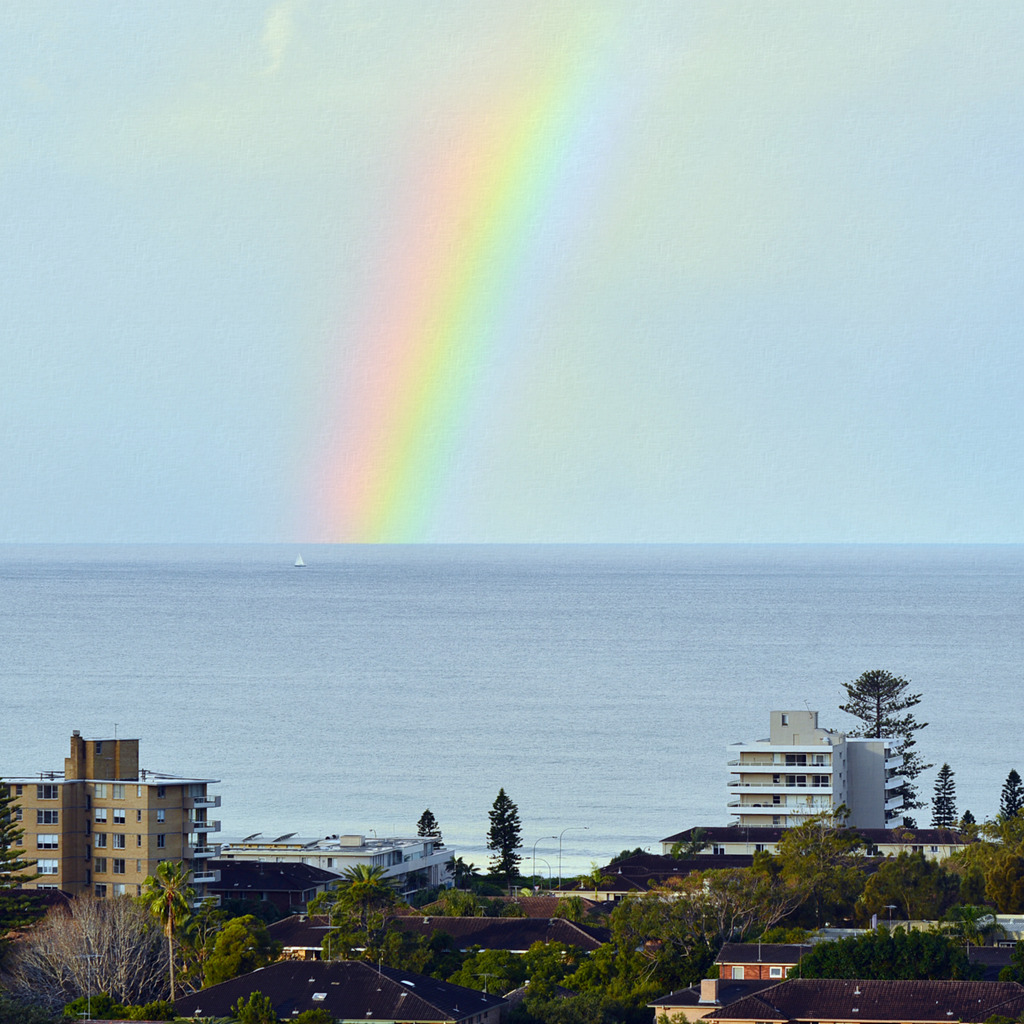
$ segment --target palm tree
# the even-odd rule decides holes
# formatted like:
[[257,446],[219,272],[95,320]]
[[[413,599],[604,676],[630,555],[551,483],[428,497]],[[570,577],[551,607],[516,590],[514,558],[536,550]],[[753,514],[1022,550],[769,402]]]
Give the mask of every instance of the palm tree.
[[472,862],[467,863],[462,857],[455,857],[452,863],[454,885],[458,888],[462,888],[465,883],[471,883],[474,878],[480,876],[480,869]]
[[184,862],[163,861],[158,864],[155,875],[148,876],[144,883],[143,902],[160,921],[167,937],[170,969],[170,1000],[175,1000],[174,934],[187,920],[191,912],[194,891],[189,884],[190,870]]
[[365,933],[368,939],[372,917],[379,914],[382,920],[386,911],[401,901],[390,879],[385,877],[385,868],[359,864],[345,869],[341,879],[334,888],[318,895],[310,904],[310,910],[314,912],[326,909],[332,926],[337,927],[347,924]]

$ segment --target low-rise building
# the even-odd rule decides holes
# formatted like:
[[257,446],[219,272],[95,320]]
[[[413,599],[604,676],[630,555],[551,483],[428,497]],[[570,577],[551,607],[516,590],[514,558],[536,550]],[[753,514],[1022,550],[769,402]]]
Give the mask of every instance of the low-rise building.
[[209,794],[208,786],[220,780],[180,777],[139,768],[139,739],[84,739],[76,729],[71,737],[70,756],[64,759],[64,768],[5,780],[17,804],[16,815],[23,830],[26,855],[36,862],[37,880],[26,884],[26,888],[59,889],[72,894],[91,893],[98,897],[140,894],[146,877],[153,874],[161,860],[183,861],[190,870],[198,900],[207,895],[206,887],[219,878],[208,862],[221,851],[209,838],[220,830],[220,822],[209,813],[220,806],[220,797]]
[[506,1004],[505,999],[414,973],[360,961],[307,962],[280,961],[256,971],[178,999],[174,1005],[179,1016],[234,1018],[234,1009],[239,1000],[247,1001],[257,991],[269,999],[278,1018],[285,1021],[307,1010],[322,1009],[336,1022],[421,1022],[425,1024],[498,1024]]
[[368,838],[362,835],[330,835],[324,838],[304,837],[292,832],[269,840],[261,832],[225,844],[222,854],[224,860],[257,861],[269,864],[307,864],[340,875],[347,869],[361,865],[383,868],[385,878],[393,879],[402,895],[408,895],[420,889],[451,884],[454,852],[435,837],[395,838]]
[[337,874],[304,864],[267,864],[260,862],[216,860],[211,862],[211,868],[219,873],[219,880],[209,886],[209,893],[223,900],[239,900],[251,903],[270,903],[283,915],[305,912],[308,902],[337,882]]
[[947,1024],[951,1022],[979,1024],[994,1016],[1016,1019],[1024,1012],[1024,987],[1014,982],[969,981],[792,979],[748,996],[706,1015],[706,1020],[734,1024],[797,1024],[811,1021],[845,1024],[867,1021],[877,1024]]
[[672,1024],[683,1024],[704,1018],[710,1014],[754,993],[778,983],[773,981],[757,980],[724,980],[716,978],[701,980],[698,984],[676,991],[653,1001],[647,1005],[654,1010],[654,1024],[666,1019]]
[[[697,826],[672,835],[661,840],[662,852],[667,855],[679,844],[691,848],[698,847],[691,855],[698,859],[743,856],[749,857],[758,852],[776,853],[779,842],[787,829],[783,827],[749,826],[734,824],[726,826]],[[927,859],[944,860],[968,842],[962,834],[952,829],[910,828],[900,825],[891,829],[858,827],[855,832],[864,840],[864,851],[868,856],[893,857],[901,853],[922,853]],[[715,864],[707,867],[719,867],[717,859]],[[723,862],[720,866],[731,866]]]
[[719,969],[719,978],[734,980],[758,980],[781,981],[788,977],[790,972],[813,947],[808,944],[752,943],[735,943],[729,942],[724,944],[715,962]]

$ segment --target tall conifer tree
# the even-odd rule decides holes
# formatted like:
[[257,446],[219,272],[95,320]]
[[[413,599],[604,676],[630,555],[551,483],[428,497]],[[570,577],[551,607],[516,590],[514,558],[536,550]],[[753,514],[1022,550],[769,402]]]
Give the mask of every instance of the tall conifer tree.
[[417,835],[420,837],[432,837],[440,841],[442,837],[438,822],[432,812],[427,807],[420,817],[417,824]]
[[[927,726],[908,712],[921,702],[921,694],[906,693],[910,682],[885,670],[869,670],[852,682],[844,684],[849,699],[840,709],[862,720],[865,726],[851,735],[876,738],[891,738],[897,741],[894,752],[902,756],[903,764],[898,773],[906,780],[901,789],[905,812],[926,806],[919,798],[915,781],[922,771],[933,766],[922,762],[920,755],[914,748],[916,744],[914,734]],[[912,828],[916,823],[912,817],[905,817],[905,823]]]
[[41,911],[28,890],[21,888],[23,884],[34,880],[39,877],[33,869],[35,862],[25,859],[25,850],[20,846],[25,832],[18,824],[17,800],[12,794],[8,785],[0,779],[0,938],[13,929],[24,927],[41,916]]
[[1024,807],[1024,788],[1019,773],[1013,768],[1008,775],[1001,792],[1000,813],[1001,818],[1010,818],[1016,816]]
[[933,828],[955,828],[957,823],[957,817],[954,774],[947,762],[941,766],[936,780],[932,802],[932,819],[931,824]]
[[522,856],[517,852],[522,846],[521,837],[521,823],[517,807],[501,787],[489,814],[490,828],[487,834],[487,848],[495,852],[491,866],[494,873],[503,876],[506,880],[510,880],[518,875],[518,866]]

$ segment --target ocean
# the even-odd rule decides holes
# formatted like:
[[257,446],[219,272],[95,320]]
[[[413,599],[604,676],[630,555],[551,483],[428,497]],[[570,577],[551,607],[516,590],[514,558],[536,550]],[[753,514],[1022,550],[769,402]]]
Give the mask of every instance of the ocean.
[[[1024,547],[1007,546],[307,546],[188,547],[0,546],[0,628],[3,638],[0,776],[61,769],[73,728],[87,737],[138,737],[143,768],[220,781],[222,839],[258,833],[409,835],[428,806],[459,855],[484,867],[488,811],[500,787],[519,805],[525,869],[558,876],[559,834],[563,875],[638,846],[657,852],[659,839],[692,825],[726,823],[726,744],[766,736],[769,710],[811,708],[826,727],[851,728],[855,721],[839,711],[844,683],[875,667],[906,677],[921,695],[919,748],[926,761],[954,768],[960,812],[969,807],[978,819],[995,814],[1004,777],[1022,764],[1020,685],[1024,655]],[[935,769],[920,777],[922,792],[930,799]]]

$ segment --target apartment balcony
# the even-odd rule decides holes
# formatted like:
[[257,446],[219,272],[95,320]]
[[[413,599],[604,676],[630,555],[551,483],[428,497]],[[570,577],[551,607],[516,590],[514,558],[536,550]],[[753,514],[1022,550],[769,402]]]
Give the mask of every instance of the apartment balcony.
[[193,833],[204,833],[219,832],[221,829],[221,821],[212,819],[204,820],[192,820],[190,819],[188,823],[189,831]]
[[218,883],[221,879],[221,873],[219,869],[214,870],[202,869],[192,873],[191,882],[196,885],[205,885]]
[[198,859],[219,857],[221,852],[222,847],[218,844],[205,844],[203,845],[190,845],[185,848],[185,854],[187,858]]
[[895,775],[889,778],[886,778],[884,785],[885,790],[892,790],[901,787],[906,781],[905,777],[899,775]]
[[186,797],[183,801],[183,806],[185,810],[198,809],[213,809],[221,807],[221,795],[208,795],[205,797]]
[[205,904],[211,903],[215,907],[219,907],[221,902],[221,897],[218,895],[210,895],[208,896],[198,897],[192,901],[192,906],[194,910],[198,910]]
[[902,756],[891,756],[885,760],[885,768],[886,772],[898,770],[903,767],[904,759]]
[[902,795],[888,799],[885,804],[885,810],[887,814],[890,812],[903,809],[904,803]]

